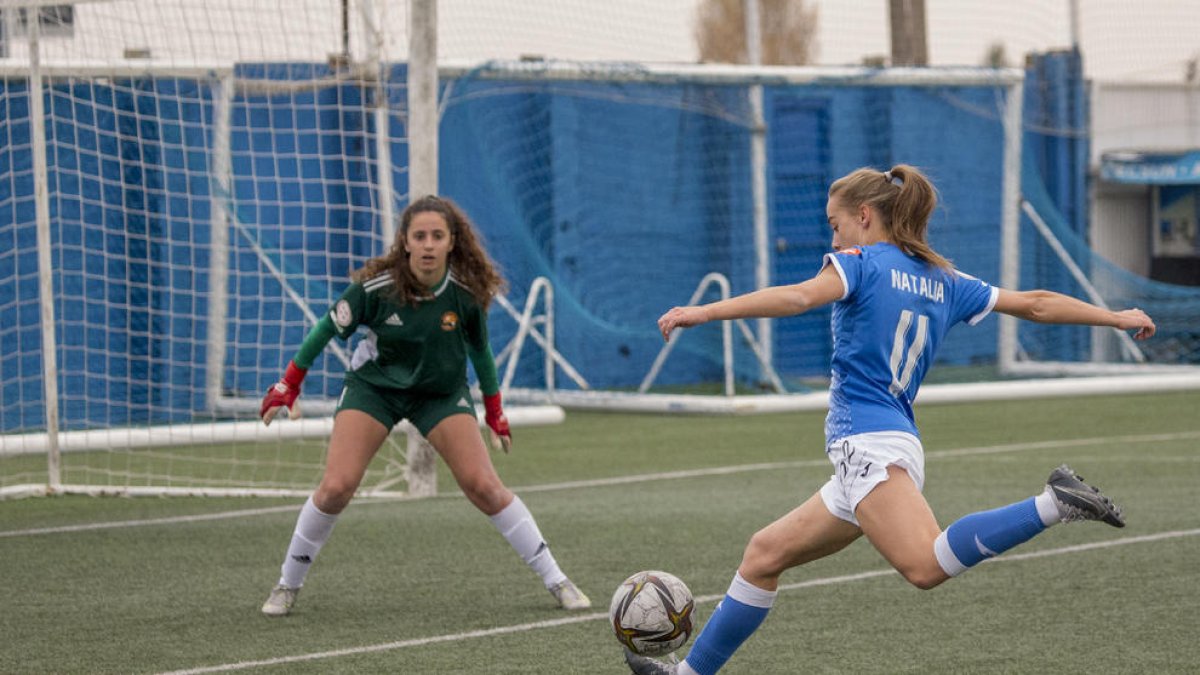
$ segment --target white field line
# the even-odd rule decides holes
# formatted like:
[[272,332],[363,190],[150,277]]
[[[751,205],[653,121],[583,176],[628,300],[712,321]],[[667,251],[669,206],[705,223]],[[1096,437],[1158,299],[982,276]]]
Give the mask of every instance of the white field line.
[[[515,493],[543,492],[623,485],[655,481],[701,477],[783,469],[827,466],[828,460],[820,459],[748,464],[654,473],[516,487],[511,488]],[[1142,443],[1200,438],[1200,431],[1070,439],[993,445],[926,452],[926,459],[939,459],[1057,448],[1070,448],[1127,443]],[[298,511],[299,505],[280,506],[192,515],[26,529],[20,530],[0,531],[0,538],[65,533],[218,520]],[[356,500],[356,504],[379,503],[395,503],[395,500]],[[439,497],[461,498],[462,494],[456,491]]]
[[196,522],[254,516],[282,512],[297,512],[300,507],[294,504],[292,505],[219,512],[204,514],[121,521],[95,523],[6,531],[0,531],[0,538],[22,536],[65,533],[121,528]]
[[[388,651],[511,634],[608,619],[607,612],[594,612],[584,615],[434,636],[335,650],[249,661],[243,661],[168,672],[161,675],[191,675],[232,671]],[[987,560],[989,564],[1019,561],[1129,545],[1144,544],[1165,540],[1200,535],[1200,529],[1163,532],[1045,550],[1022,554],[1005,555]],[[895,570],[889,568],[781,585],[778,591],[790,591],[804,588],[842,584],[897,574]],[[696,603],[710,603],[724,598],[723,593],[696,597]]]
[[[671,479],[721,475],[788,468],[831,466],[826,458],[821,459],[751,464],[615,477],[604,479],[573,481],[512,488],[516,492],[524,493],[607,486]],[[1070,448],[1116,444],[1179,440],[1194,438],[1200,439],[1200,430],[1165,434],[1150,434],[1031,442],[952,449],[925,453],[927,459],[941,459],[990,454],[1008,453],[1033,450]]]

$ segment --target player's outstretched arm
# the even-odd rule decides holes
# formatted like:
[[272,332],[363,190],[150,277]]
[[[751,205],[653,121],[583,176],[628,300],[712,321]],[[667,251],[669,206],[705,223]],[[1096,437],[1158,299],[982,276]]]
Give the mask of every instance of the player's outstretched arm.
[[1154,322],[1145,312],[1136,308],[1117,311],[1109,310],[1063,294],[1046,290],[1012,291],[1001,289],[994,307],[995,311],[1038,323],[1087,325],[1116,328],[1136,331],[1133,338],[1143,340],[1153,336],[1156,330]]
[[712,321],[748,318],[770,318],[797,315],[836,301],[846,292],[840,277],[831,265],[827,265],[814,277],[799,284],[771,287],[701,306],[673,307],[658,319],[658,326],[664,340],[668,340],[672,331],[678,328],[688,328]]

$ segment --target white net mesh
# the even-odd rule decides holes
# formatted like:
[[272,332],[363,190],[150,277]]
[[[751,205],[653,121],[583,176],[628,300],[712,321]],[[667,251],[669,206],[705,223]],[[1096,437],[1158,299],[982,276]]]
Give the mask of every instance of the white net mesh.
[[[9,218],[0,230],[9,241],[0,271],[12,293],[0,302],[10,339],[0,362],[21,371],[7,381],[2,416],[7,463],[2,488],[36,475],[46,424],[36,276],[34,141],[44,137],[55,325],[62,483],[118,490],[308,491],[320,474],[329,424],[278,424],[268,431],[255,422],[258,397],[275,380],[311,325],[348,283],[349,271],[383,250],[386,198],[377,191],[381,143],[404,143],[394,128],[380,67],[342,52],[351,30],[337,2],[90,2],[75,7],[69,32],[48,23],[45,38],[16,40],[9,45],[13,63],[0,98],[7,115],[0,122],[9,138],[0,185]],[[331,346],[306,382],[302,406],[337,396],[346,350]],[[386,450],[363,486],[391,486],[405,477],[401,455]],[[45,119],[31,119],[30,90],[40,82]]]
[[[540,278],[552,287],[554,322],[536,313],[528,335],[498,302],[491,329],[507,385],[541,389],[557,369],[560,388],[629,391],[642,384],[662,346],[652,322],[666,308],[686,301],[705,276],[717,272],[735,294],[757,286],[763,259],[775,284],[811,276],[828,244],[823,205],[828,182],[860,166],[918,165],[935,180],[943,201],[930,230],[934,245],[967,272],[1001,282],[1004,182],[1020,172],[1021,191],[1059,243],[1057,250],[1027,214],[1020,219],[1020,287],[1043,287],[1154,310],[1163,337],[1142,352],[1151,363],[1188,364],[1198,360],[1193,290],[1145,282],[1131,257],[1114,266],[1097,254],[1088,212],[1089,132],[1106,144],[1177,141],[1166,129],[1195,130],[1186,93],[1169,125],[1127,109],[1091,128],[1083,76],[1181,80],[1196,69],[1193,42],[1200,10],[1177,3],[1082,3],[1075,18],[1063,6],[1032,2],[965,9],[959,3],[927,2],[929,57],[934,66],[979,66],[986,58],[1024,66],[1027,54],[1078,44],[1083,53],[1038,54],[1024,71],[1024,167],[1005,166],[1013,138],[1005,123],[1019,70],[939,69],[899,72],[866,69],[754,70],[695,66],[695,2],[577,4],[527,1],[444,3],[439,9],[440,191],[467,208],[510,281],[509,307],[521,310]],[[0,135],[0,371],[2,378],[0,488],[45,481],[47,420],[40,313],[37,184],[46,188],[59,418],[62,482],[114,489],[308,490],[321,468],[325,429],[292,427],[303,442],[262,435],[253,423],[260,393],[275,380],[314,320],[344,288],[350,270],[381,251],[408,183],[407,92],[408,9],[401,3],[335,0],[121,0],[42,9],[35,61],[29,9],[0,8]],[[731,368],[743,391],[781,383],[792,393],[820,387],[830,355],[827,312],[775,321],[767,369],[734,331]],[[852,64],[888,52],[886,3],[816,3],[815,63]],[[1019,360],[1101,365],[1136,360],[1117,338],[1087,329],[1023,326],[1011,348]],[[656,374],[655,388],[718,389],[729,362],[721,331],[691,333]],[[963,380],[995,379],[1001,351],[994,322],[946,341],[936,373]],[[314,365],[301,403],[320,413],[338,393],[346,352],[331,348]],[[388,487],[406,477],[402,459],[386,452],[367,484]],[[768,187],[764,216],[753,199],[756,176]],[[553,329],[558,366],[540,357]],[[765,144],[766,165],[753,163],[755,141]],[[763,92],[762,120],[751,103],[755,86]],[[35,120],[30,90],[37,91],[45,113]],[[753,231],[759,217],[767,219],[764,240]],[[34,171],[44,151],[45,180]]]

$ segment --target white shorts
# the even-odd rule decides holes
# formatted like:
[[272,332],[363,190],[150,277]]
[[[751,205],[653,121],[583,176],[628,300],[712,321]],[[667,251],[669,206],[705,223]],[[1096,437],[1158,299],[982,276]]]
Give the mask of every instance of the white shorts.
[[887,466],[895,465],[905,469],[920,491],[924,487],[924,453],[920,440],[914,435],[903,432],[871,432],[846,437],[826,449],[828,457],[835,467],[835,473],[820,490],[821,499],[832,515],[856,525],[859,524],[854,514],[859,503],[878,485],[888,479]]

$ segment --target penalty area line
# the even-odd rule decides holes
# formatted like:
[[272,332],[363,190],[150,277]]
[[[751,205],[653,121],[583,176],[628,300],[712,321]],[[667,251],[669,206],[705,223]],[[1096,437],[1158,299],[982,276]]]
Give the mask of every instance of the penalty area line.
[[[247,669],[388,651],[526,632],[607,619],[607,612],[594,612],[565,618],[533,622],[356,647],[250,661],[246,661],[165,672],[159,675],[198,675],[204,673],[228,672]],[[990,563],[1013,562],[1104,549],[1119,546],[1151,543],[1166,540],[1200,535],[1200,528],[1194,529],[1169,531],[1018,554],[1006,555],[985,561]],[[897,574],[894,569],[888,568],[780,585],[778,591],[791,591],[806,588],[841,584]],[[695,597],[696,603],[711,603],[724,598],[723,593]]]
[[[512,491],[520,493],[546,492],[626,485],[648,482],[728,475],[753,472],[787,469],[831,467],[829,460],[823,456],[816,459],[796,460],[713,467],[570,481],[526,486],[512,486]],[[1035,450],[1074,448],[1122,444],[1159,442],[1200,438],[1200,431],[1187,432],[1096,437],[1012,443],[928,451],[924,453],[927,460],[963,458],[983,455],[1002,454]],[[437,496],[450,498],[461,497],[459,493]]]
[[226,672],[259,667],[301,662],[424,646],[449,642],[458,642],[472,639],[517,633],[587,622],[607,618],[607,612],[579,615],[556,619],[449,634],[391,642],[387,643],[251,661],[247,661],[183,670],[170,671],[160,675],[194,675],[204,673]]
[[285,512],[299,512],[300,505],[294,505],[255,508],[232,511],[220,511],[211,513],[174,516],[146,519],[92,523],[27,529],[25,530],[0,531],[0,538],[10,537],[80,532],[101,530],[210,521],[264,515]]

